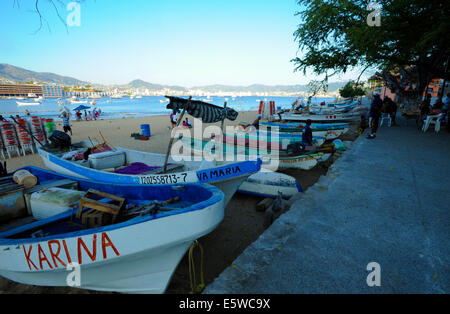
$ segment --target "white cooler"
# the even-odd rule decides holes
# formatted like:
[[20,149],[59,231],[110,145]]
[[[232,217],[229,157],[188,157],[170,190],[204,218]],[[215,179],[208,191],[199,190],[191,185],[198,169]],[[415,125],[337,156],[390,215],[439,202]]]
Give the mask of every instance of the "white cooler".
[[125,165],[126,155],[124,151],[111,151],[93,154],[89,155],[89,159],[90,167],[94,169],[100,170],[120,167]]
[[75,190],[67,189],[63,189],[54,187],[44,190],[37,192],[32,193],[30,199],[30,205],[32,214],[35,219],[39,220],[47,218],[64,212],[75,208],[75,212],[77,212],[76,204],[85,194],[85,192]]

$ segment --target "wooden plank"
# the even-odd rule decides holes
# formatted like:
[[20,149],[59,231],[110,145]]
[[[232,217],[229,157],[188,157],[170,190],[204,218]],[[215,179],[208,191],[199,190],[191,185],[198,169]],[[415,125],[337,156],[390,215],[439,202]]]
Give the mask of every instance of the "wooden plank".
[[111,214],[116,215],[119,213],[120,207],[116,206],[117,205],[108,204],[93,200],[89,199],[83,199],[85,198],[81,199],[79,203],[79,207],[87,207]]
[[7,176],[5,177],[0,177],[0,183],[3,181],[9,180],[13,180],[13,176]]
[[4,194],[13,192],[18,191],[16,192],[23,191],[24,189],[24,187],[15,183],[8,183],[10,184],[1,185],[0,188],[0,194]]
[[110,194],[99,191],[93,189],[89,189],[88,191],[88,195],[89,193],[94,194],[101,197],[118,201],[119,202],[123,203],[125,200],[124,198],[120,197]]
[[256,210],[260,212],[263,212],[272,205],[273,201],[273,199],[269,198],[267,198],[259,202],[256,206]]

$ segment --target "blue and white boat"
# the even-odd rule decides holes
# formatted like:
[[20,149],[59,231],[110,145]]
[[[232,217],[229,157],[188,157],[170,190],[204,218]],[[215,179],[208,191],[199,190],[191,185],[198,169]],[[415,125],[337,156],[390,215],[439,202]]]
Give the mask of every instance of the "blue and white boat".
[[[351,124],[347,123],[313,123],[311,124],[311,128],[312,130],[327,129],[325,130],[334,129],[338,129],[349,128]],[[291,128],[303,128],[306,124],[307,123],[289,122],[281,123],[273,122],[269,122],[261,121],[260,124],[269,127],[279,127],[280,129]]]
[[[90,146],[88,142],[84,141],[75,149],[70,152],[53,152],[42,147],[37,149],[46,167],[56,172],[76,177],[93,179],[97,181],[124,184],[158,185],[165,184],[196,183],[209,183],[221,189],[225,195],[225,204],[227,204],[242,183],[250,176],[260,170],[262,161],[260,159],[251,161],[213,161],[209,162],[199,158],[189,161],[179,159],[175,160],[169,155],[167,172],[163,174],[163,167],[165,159],[165,155],[132,150],[118,147],[113,151],[91,154],[87,160],[73,160],[75,155],[83,152]],[[137,165],[142,166],[133,174],[125,174],[128,168]]]
[[288,199],[298,193],[303,191],[299,182],[293,177],[286,174],[263,169],[261,171],[249,177],[239,188],[238,192],[267,198],[276,198],[281,192],[283,199]]
[[[154,186],[104,183],[67,176],[46,170],[33,167],[24,168],[37,178],[39,184],[31,189],[35,192],[21,188],[26,198],[31,193],[30,207],[24,212],[30,211],[34,214],[39,210],[46,210],[60,205],[65,198],[57,195],[80,193],[79,199],[88,191],[100,191],[98,203],[107,204],[111,202],[105,193],[124,198],[125,202],[115,221],[97,226],[85,225],[83,217],[93,210],[82,206],[78,214],[78,206],[81,201],[70,198],[76,211],[69,209],[43,219],[30,222],[0,233],[0,275],[8,279],[25,284],[44,286],[65,286],[69,285],[84,289],[130,293],[163,293],[166,289],[173,273],[183,256],[194,241],[215,229],[224,218],[224,194],[219,189],[206,184],[158,185]],[[152,212],[146,209],[152,204]],[[156,202],[160,206],[154,207]]]

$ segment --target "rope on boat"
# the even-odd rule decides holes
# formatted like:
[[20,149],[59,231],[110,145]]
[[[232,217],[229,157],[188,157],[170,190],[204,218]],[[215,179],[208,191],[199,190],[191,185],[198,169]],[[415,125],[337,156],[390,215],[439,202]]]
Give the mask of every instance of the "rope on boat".
[[[203,270],[204,266],[204,252],[203,248],[200,243],[196,240],[191,246],[189,250],[189,254],[188,258],[189,262],[189,274],[190,280],[191,290],[190,294],[199,294],[203,291],[205,287],[204,280],[204,274]],[[199,247],[201,256],[200,267],[200,282],[201,283],[197,284],[195,266],[193,254],[196,247]]]

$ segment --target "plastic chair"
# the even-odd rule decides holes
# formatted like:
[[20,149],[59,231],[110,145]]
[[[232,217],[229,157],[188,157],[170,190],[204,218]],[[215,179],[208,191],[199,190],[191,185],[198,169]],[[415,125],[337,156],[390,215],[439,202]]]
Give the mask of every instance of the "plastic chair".
[[442,112],[441,114],[435,115],[430,116],[430,115],[426,117],[422,130],[423,132],[427,132],[427,131],[431,124],[435,125],[435,131],[437,134],[440,130],[440,127],[441,121],[444,115]]
[[382,114],[380,123],[380,127],[382,126],[384,121],[386,120],[387,122],[389,127],[391,127],[392,119],[391,121],[391,116],[388,114]]

